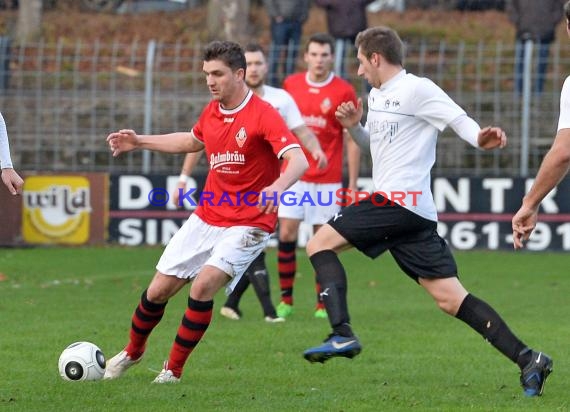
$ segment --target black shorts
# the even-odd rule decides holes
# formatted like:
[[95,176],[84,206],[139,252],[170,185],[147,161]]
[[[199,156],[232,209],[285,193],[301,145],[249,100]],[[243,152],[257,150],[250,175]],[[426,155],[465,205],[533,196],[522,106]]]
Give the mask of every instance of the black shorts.
[[457,266],[453,256],[445,240],[440,237],[437,232],[437,223],[422,217],[397,204],[392,204],[380,195],[375,193],[374,203],[370,198],[349,206],[340,211],[337,215],[327,222],[352,245],[371,258],[376,258],[388,249],[402,270],[409,276],[417,281],[420,278],[444,278],[457,276]]

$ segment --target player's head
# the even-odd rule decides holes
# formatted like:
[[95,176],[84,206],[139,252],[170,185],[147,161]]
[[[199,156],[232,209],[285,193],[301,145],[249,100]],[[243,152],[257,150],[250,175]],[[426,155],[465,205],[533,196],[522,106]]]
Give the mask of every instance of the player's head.
[[404,45],[397,33],[390,28],[383,26],[379,26],[366,29],[358,34],[356,38],[355,45],[358,49],[357,58],[359,62],[358,75],[365,77],[372,87],[379,87],[380,83],[381,73],[391,66],[401,67],[403,65],[404,51]]
[[211,94],[214,99],[219,100],[222,104],[233,96],[243,85],[246,67],[244,52],[239,44],[227,41],[213,41],[206,46],[203,56],[203,70],[206,75],[206,81]]
[[564,16],[566,19],[566,31],[568,34],[569,37],[570,35],[570,1],[567,1],[564,5]]
[[315,33],[308,39],[305,50],[304,58],[311,80],[318,81],[323,81],[330,75],[334,61],[334,47],[335,41],[333,37],[325,33]]
[[253,89],[260,87],[264,84],[266,75],[268,71],[268,67],[264,52],[261,46],[256,43],[247,44],[244,49],[247,68],[245,76],[245,81],[248,86]]

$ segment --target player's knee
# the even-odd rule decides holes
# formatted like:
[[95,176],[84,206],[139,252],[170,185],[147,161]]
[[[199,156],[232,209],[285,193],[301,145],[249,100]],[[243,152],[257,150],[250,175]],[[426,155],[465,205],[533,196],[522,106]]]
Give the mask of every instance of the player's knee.
[[167,290],[158,287],[154,287],[151,284],[147,290],[146,297],[149,302],[155,304],[163,304],[167,302],[170,297],[170,295]]
[[441,311],[442,310],[445,313],[452,316],[455,316],[459,308],[459,304],[453,299],[447,299],[441,298],[435,300],[437,305]]
[[312,256],[316,253],[325,249],[319,240],[316,236],[313,236],[308,242],[306,246],[306,251],[308,256]]

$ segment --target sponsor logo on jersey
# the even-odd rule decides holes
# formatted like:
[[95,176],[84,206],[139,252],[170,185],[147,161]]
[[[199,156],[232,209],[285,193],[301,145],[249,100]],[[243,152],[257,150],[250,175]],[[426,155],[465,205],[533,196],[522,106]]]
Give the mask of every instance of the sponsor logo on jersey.
[[219,167],[232,164],[239,165],[245,165],[245,155],[236,151],[233,152],[227,151],[224,153],[210,154],[210,168],[215,169]]
[[247,138],[247,135],[244,127],[241,127],[235,137],[236,139],[236,141],[239,147],[242,148]]
[[234,118],[225,117],[224,119],[224,123],[232,123],[234,122]]
[[324,114],[328,113],[331,108],[332,108],[332,104],[331,100],[327,97],[321,102],[320,107],[322,113]]
[[303,116],[303,118],[307,126],[311,127],[322,128],[326,128],[327,124],[327,121],[325,117],[319,116],[309,115],[311,116]]

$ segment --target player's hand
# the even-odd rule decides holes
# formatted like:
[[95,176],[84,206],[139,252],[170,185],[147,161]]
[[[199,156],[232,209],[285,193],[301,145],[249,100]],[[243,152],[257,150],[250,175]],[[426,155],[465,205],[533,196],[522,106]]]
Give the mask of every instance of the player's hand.
[[316,161],[318,169],[323,169],[327,167],[328,163],[327,157],[320,147],[319,149],[314,150],[311,154],[314,160]]
[[345,128],[350,128],[355,126],[359,123],[361,118],[363,114],[363,110],[362,99],[358,98],[356,107],[352,101],[344,102],[339,105],[335,111],[335,115],[337,119],[341,124]]
[[524,247],[525,243],[529,238],[536,225],[537,221],[538,213],[537,209],[529,208],[523,204],[523,205],[514,216],[512,220],[513,242],[514,249],[519,249]]
[[108,143],[113,156],[115,157],[123,153],[131,151],[137,148],[139,144],[139,140],[137,134],[133,130],[127,129],[122,129],[117,132],[113,132],[107,136],[106,140]]
[[12,195],[18,195],[22,193],[22,189],[24,181],[17,173],[13,168],[6,168],[2,169],[1,176],[3,182],[8,189]]
[[507,144],[507,137],[505,133],[501,128],[497,127],[488,126],[480,130],[478,137],[478,143],[480,147],[486,150],[498,148],[504,148]]
[[176,188],[175,189],[172,193],[171,196],[172,203],[175,207],[179,209],[184,208],[182,207],[184,206],[179,203],[180,199],[180,190],[185,191],[186,189],[186,182],[182,181],[179,181]]
[[282,191],[274,185],[269,185],[271,186],[266,187],[260,191],[259,198],[257,199],[258,203],[257,208],[262,212],[266,214],[276,213],[279,205],[279,201]]

